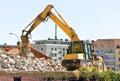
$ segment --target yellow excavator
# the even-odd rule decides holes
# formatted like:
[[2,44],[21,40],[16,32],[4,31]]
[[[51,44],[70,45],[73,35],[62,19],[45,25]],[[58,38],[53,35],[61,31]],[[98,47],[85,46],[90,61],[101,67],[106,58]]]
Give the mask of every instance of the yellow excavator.
[[[64,33],[66,33],[70,39],[71,44],[70,45],[67,51],[67,54],[64,54],[64,57],[62,61],[62,65],[66,67],[69,70],[73,70],[85,65],[85,66],[89,63],[93,64],[95,61],[99,63],[102,63],[102,58],[98,57],[94,57],[97,55],[93,54],[92,55],[93,49],[93,43],[92,43],[88,41],[81,41],[78,36],[74,30],[74,29],[71,28],[62,17],[57,11],[54,7],[53,5],[47,5],[47,7],[33,20],[28,24],[28,27],[27,25],[23,31],[22,29],[21,42],[20,46],[21,56],[27,57],[30,51],[30,50],[28,46],[29,42],[29,38],[28,36],[41,22],[45,21],[48,17],[64,31]],[[52,11],[53,8],[57,13],[58,15],[56,16]],[[27,29],[29,26],[30,28],[27,31]]]

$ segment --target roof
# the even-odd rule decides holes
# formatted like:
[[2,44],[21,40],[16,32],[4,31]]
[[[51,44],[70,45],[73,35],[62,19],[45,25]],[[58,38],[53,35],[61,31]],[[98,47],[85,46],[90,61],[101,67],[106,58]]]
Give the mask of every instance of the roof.
[[[13,48],[9,50],[8,53],[13,54],[19,54],[20,52],[21,51],[17,48]],[[27,46],[31,48],[33,44],[31,43]]]
[[19,54],[20,52],[18,48],[14,48],[9,51],[8,52],[8,53],[13,54]]

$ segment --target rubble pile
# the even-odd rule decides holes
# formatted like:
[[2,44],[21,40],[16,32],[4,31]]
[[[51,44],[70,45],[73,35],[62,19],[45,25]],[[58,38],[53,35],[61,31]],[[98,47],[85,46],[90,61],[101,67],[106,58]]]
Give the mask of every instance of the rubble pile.
[[0,52],[0,70],[16,71],[18,70],[33,71],[39,71],[43,72],[52,71],[65,71],[66,69],[60,64],[62,63],[55,62],[55,61],[50,59],[46,60],[44,59],[46,58],[34,58],[36,59],[29,58],[25,58],[18,55],[6,53],[4,52]]

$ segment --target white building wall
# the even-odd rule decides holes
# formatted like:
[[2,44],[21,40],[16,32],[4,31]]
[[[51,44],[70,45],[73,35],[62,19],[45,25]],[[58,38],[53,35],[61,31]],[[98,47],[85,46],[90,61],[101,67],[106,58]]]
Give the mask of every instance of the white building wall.
[[38,51],[42,52],[42,53],[47,55],[48,56],[49,56],[55,60],[56,61],[61,61],[63,58],[63,54],[67,53],[67,50],[69,45],[55,44],[34,44],[33,47],[34,48]]

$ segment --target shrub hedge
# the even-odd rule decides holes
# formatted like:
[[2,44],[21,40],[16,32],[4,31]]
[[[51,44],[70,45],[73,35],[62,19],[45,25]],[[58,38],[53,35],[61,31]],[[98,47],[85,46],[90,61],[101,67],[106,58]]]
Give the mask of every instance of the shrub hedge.
[[[79,80],[78,81],[120,81],[120,73],[118,72],[113,71],[109,69],[105,70],[107,71],[101,72],[96,68],[89,68],[89,69],[85,67],[81,67],[80,69],[79,67]],[[82,79],[83,80],[81,80],[81,79]]]

